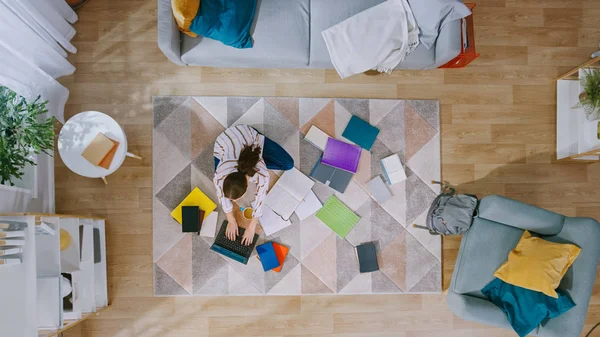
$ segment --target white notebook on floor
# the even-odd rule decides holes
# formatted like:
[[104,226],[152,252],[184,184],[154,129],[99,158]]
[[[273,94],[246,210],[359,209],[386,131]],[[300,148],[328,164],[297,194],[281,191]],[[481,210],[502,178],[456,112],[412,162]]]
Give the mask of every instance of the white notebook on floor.
[[314,146],[322,151],[325,149],[329,135],[328,135],[317,127],[313,125],[309,130],[304,139],[310,143]]
[[265,203],[269,208],[279,215],[285,220],[289,220],[290,217],[304,198],[311,190],[314,184],[314,181],[303,174],[295,168],[290,169],[292,170],[285,171],[266,196]]
[[291,225],[291,221],[285,220],[268,207],[264,206],[263,209],[263,215],[260,217],[259,222],[261,225],[266,236],[270,236],[279,231]]
[[311,190],[305,197],[295,211],[296,214],[301,221],[305,220],[307,218],[311,215],[315,213],[322,208],[322,204],[317,197],[313,191]]

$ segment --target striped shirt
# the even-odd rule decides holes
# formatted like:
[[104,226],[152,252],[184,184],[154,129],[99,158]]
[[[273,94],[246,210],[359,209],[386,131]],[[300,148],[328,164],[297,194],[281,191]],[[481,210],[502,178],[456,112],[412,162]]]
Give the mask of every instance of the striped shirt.
[[218,136],[214,146],[214,157],[220,160],[215,172],[213,181],[216,187],[218,200],[226,213],[233,211],[233,205],[231,201],[223,195],[223,182],[228,175],[237,171],[237,161],[243,147],[248,146],[260,146],[261,150],[261,160],[256,164],[257,173],[249,181],[257,184],[257,188],[254,200],[251,205],[254,211],[253,217],[260,217],[262,214],[263,201],[267,193],[270,178],[268,170],[262,156],[262,150],[264,146],[264,136],[259,133],[252,127],[245,125],[237,125],[229,128]]

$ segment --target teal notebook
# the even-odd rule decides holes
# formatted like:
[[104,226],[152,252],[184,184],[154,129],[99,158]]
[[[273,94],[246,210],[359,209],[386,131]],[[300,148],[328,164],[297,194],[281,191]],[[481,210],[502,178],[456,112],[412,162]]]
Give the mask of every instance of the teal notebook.
[[372,125],[356,116],[352,116],[343,133],[342,136],[349,140],[353,142],[357,145],[367,150],[370,150],[378,135],[380,130]]
[[360,219],[355,213],[334,196],[331,196],[325,203],[321,209],[316,213],[316,217],[319,219],[329,227],[339,236],[343,239],[348,234]]

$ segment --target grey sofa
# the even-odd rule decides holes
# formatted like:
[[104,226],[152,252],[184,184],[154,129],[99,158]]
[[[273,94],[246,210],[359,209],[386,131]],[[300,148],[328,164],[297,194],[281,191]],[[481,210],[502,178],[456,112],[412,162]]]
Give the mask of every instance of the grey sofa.
[[467,233],[463,236],[447,298],[448,305],[455,314],[465,320],[478,322],[512,330],[504,312],[484,297],[480,290],[494,278],[493,273],[507,258],[508,253],[514,248],[525,230],[539,234],[545,239],[553,242],[572,243],[583,249],[561,282],[560,287],[570,295],[576,306],[561,316],[548,320],[535,330],[533,334],[545,337],[575,337],[580,336],[585,320],[600,257],[600,225],[595,219],[567,217],[539,208],[499,196],[490,196],[482,199],[479,208],[479,215]]
[[[386,0],[258,0],[257,9],[252,34],[254,41],[254,47],[250,49],[237,49],[226,46],[217,41],[201,37],[193,38],[179,32],[171,12],[170,0],[158,0],[158,44],[163,53],[174,63],[181,65],[245,68],[333,68],[321,32],[351,16],[380,3]],[[431,69],[445,64],[461,52],[461,40],[460,21],[455,21],[443,27],[438,38],[436,45],[429,50],[421,45],[404,60],[397,68],[402,69]]]

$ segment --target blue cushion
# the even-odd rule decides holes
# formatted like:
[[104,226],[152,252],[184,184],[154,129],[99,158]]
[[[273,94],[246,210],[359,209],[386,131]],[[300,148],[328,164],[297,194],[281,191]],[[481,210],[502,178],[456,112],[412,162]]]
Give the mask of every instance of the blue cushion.
[[254,18],[256,6],[256,0],[202,0],[197,14],[190,26],[191,31],[201,36],[219,41],[226,45],[238,48],[251,48],[253,45],[250,30]]
[[538,326],[547,318],[554,318],[564,313],[576,305],[567,294],[558,288],[557,291],[559,297],[556,299],[541,293],[509,284],[497,278],[496,278],[481,290],[493,303],[505,312],[511,325],[520,337],[525,337]]

